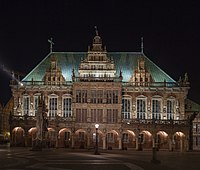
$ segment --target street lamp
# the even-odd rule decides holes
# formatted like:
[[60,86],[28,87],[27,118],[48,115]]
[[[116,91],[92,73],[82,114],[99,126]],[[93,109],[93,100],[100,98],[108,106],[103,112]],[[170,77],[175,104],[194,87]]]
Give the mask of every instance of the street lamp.
[[95,124],[96,132],[96,138],[95,142],[96,140],[95,150],[94,154],[97,155],[99,155],[98,148],[98,132],[99,124]]

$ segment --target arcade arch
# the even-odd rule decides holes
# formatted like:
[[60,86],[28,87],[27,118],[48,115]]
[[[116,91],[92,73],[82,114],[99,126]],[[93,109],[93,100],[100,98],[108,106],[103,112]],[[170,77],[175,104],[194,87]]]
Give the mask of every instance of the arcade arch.
[[25,132],[23,128],[21,127],[15,127],[12,131],[12,142],[13,146],[25,146]]

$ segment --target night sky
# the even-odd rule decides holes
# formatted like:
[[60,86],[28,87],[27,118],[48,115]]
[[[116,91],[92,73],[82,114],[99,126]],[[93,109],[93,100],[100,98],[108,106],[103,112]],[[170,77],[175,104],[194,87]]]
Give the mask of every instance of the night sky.
[[7,0],[0,0],[0,63],[1,67],[0,72],[0,102],[6,104],[11,96],[9,84],[10,76],[1,68],[4,64],[4,69],[16,71],[27,74],[49,53],[49,45],[47,40],[52,37],[55,44],[52,51],[87,51],[87,46],[90,45],[95,34],[94,27],[96,25],[103,40],[103,44],[107,46],[107,51],[140,51],[140,45],[141,37],[144,37],[144,54],[175,80],[177,80],[187,72],[191,86],[189,93],[189,98],[200,104],[200,60],[200,13],[198,0],[194,1],[190,0],[186,1],[181,0],[171,1],[162,1],[156,0],[152,1],[116,0],[93,0],[89,1],[85,0],[59,0],[55,1],[45,0],[32,0],[34,1],[20,0],[15,1]]

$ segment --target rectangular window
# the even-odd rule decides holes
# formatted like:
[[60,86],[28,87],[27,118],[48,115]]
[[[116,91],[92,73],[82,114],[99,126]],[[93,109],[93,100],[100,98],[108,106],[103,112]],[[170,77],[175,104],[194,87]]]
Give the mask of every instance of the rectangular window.
[[103,121],[103,109],[91,109],[91,122],[96,123],[104,122]]
[[84,140],[84,132],[79,132],[79,133],[78,137],[80,142],[83,142]]
[[129,133],[123,133],[122,140],[124,142],[128,142],[129,141],[128,134]]
[[91,103],[96,103],[97,102],[96,91],[97,90],[91,90]]
[[107,102],[105,103],[111,104],[112,102],[112,91],[110,90],[109,89],[106,93],[106,100]]
[[65,141],[69,141],[70,139],[70,132],[64,132],[64,139]]
[[118,103],[118,92],[119,91],[115,90],[113,92],[113,103],[116,104]]
[[103,103],[103,90],[98,90],[97,93],[97,103]]
[[76,103],[81,103],[81,90],[76,90]]
[[76,90],[76,103],[87,103],[87,90]]
[[113,117],[112,121],[113,123],[117,123],[118,113],[118,109],[113,109]]
[[57,97],[51,97],[49,100],[49,117],[55,117],[57,113]]
[[71,98],[64,98],[63,101],[63,117],[71,117],[72,115],[72,111],[71,106],[72,102]]
[[103,109],[97,109],[97,122],[103,122]]
[[117,121],[118,109],[107,109],[107,123],[117,123]]
[[87,103],[87,90],[83,90],[80,92],[82,92],[81,97],[82,95],[82,103]]
[[146,103],[145,99],[137,99],[137,118],[140,119],[145,119],[146,118],[145,114],[146,116]]
[[112,133],[108,133],[107,136],[107,142],[109,143],[113,143],[114,141],[114,134]]
[[97,117],[96,113],[96,109],[91,109],[91,122],[96,122],[96,115]]
[[86,123],[87,121],[87,109],[76,109],[76,121],[80,123]]

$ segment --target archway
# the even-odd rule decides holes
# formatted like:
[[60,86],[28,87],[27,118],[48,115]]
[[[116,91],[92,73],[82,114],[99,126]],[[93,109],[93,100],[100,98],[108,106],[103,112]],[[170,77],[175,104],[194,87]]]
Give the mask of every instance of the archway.
[[122,137],[122,150],[127,150],[129,148],[135,148],[136,146],[136,136],[134,132],[130,130],[125,130],[124,132],[123,130]]
[[153,144],[152,139],[152,135],[149,131],[145,130],[139,133],[138,145],[139,143],[139,149],[141,147],[143,149],[148,149],[152,148],[152,142]]
[[[89,147],[95,148],[96,144],[96,130],[93,129],[91,134],[88,133],[89,136],[90,134],[90,138],[88,135],[88,141],[89,139],[90,143]],[[104,140],[102,131],[98,129],[98,134],[97,139],[98,143],[98,147],[103,147],[103,142],[104,144],[103,140]]]
[[60,130],[58,135],[60,136],[58,136],[59,140],[59,144],[58,145],[59,147],[68,148],[71,146],[71,131],[69,129],[65,128],[64,128]]
[[156,142],[156,144],[159,150],[160,149],[168,149],[169,147],[169,138],[168,134],[164,131],[159,131],[157,134],[155,144]]
[[48,147],[52,148],[56,147],[56,142],[58,142],[57,139],[57,135],[56,131],[52,128],[48,128],[47,136],[45,137],[46,139],[46,143]]
[[29,146],[33,146],[33,142],[36,138],[37,134],[37,128],[35,127],[31,128],[28,130],[28,138],[27,145]]
[[112,130],[108,132],[107,131],[106,138],[106,145],[108,150],[109,150],[113,148],[118,148],[119,146],[118,142],[119,144],[119,135],[117,131],[113,130]]
[[25,132],[23,128],[21,127],[15,127],[12,132],[12,144],[15,146],[25,146]]
[[173,140],[174,148],[176,150],[184,151],[182,150],[186,149],[185,146],[186,142],[185,139],[186,141],[185,134],[184,133],[179,131],[180,132],[176,132],[173,136]]
[[84,129],[80,129],[75,132],[75,137],[74,142],[75,140],[74,147],[77,148],[84,149],[86,146],[86,141],[87,137],[86,139],[87,135],[86,137],[86,131]]

